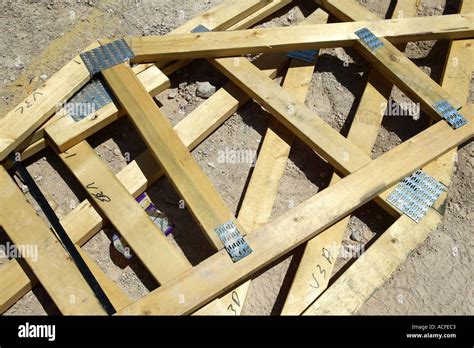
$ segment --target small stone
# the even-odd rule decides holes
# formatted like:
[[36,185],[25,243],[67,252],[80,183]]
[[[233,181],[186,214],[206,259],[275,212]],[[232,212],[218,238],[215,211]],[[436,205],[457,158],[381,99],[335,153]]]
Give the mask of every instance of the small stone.
[[213,95],[216,91],[216,87],[215,87],[208,82],[199,82],[197,83],[196,96],[199,97],[206,99]]
[[37,182],[42,180],[43,178],[44,177],[40,175],[36,177],[33,179]]
[[179,89],[183,89],[187,86],[187,82],[183,82],[179,84],[178,87]]
[[190,94],[185,94],[184,97],[185,100],[189,102],[191,102],[193,100],[193,96]]
[[48,75],[47,74],[44,74],[40,75],[40,78],[44,81],[46,81],[48,79]]
[[175,91],[171,91],[170,93],[169,91],[168,98],[169,99],[175,99],[177,96],[177,92]]
[[212,168],[216,168],[216,167],[213,163],[209,162],[208,161],[207,165]]
[[113,154],[116,156],[120,156],[121,155],[121,151],[120,150],[116,148],[116,149],[113,150]]

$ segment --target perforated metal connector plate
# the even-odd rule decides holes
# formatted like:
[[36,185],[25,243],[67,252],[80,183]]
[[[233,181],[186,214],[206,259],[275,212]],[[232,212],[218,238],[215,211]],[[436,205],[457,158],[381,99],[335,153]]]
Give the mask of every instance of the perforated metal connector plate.
[[310,63],[315,63],[317,57],[319,53],[319,50],[315,49],[311,50],[309,50],[291,51],[286,54],[290,58],[296,59],[302,61]]
[[248,244],[247,244],[235,225],[231,220],[221,225],[216,228],[215,231],[220,239],[224,245],[226,250],[233,261],[236,262],[252,253],[252,250]]
[[383,42],[378,39],[368,28],[364,28],[355,32],[356,35],[363,41],[365,45],[369,47],[370,49],[375,50],[384,46]]
[[208,32],[212,31],[203,25],[201,24],[199,24],[199,25],[195,27],[195,28],[191,30],[192,33],[207,32]]
[[77,122],[83,119],[113,101],[112,94],[108,91],[106,86],[103,83],[100,78],[93,78],[65,104],[65,109],[73,119]]
[[426,214],[431,206],[432,207],[442,192],[447,189],[444,185],[432,177],[420,170],[417,171],[406,178],[405,177],[390,195],[387,200],[393,205],[416,222],[419,222]]
[[80,54],[80,56],[92,76],[93,76],[101,71],[129,60],[134,57],[134,53],[123,39],[121,39]]
[[441,116],[444,119],[448,122],[452,128],[456,129],[461,127],[467,123],[467,121],[449,102],[445,100],[437,101],[433,106]]

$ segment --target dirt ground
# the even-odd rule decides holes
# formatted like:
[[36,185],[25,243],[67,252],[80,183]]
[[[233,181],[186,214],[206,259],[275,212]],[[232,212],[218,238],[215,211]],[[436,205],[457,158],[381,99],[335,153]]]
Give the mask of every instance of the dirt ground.
[[[182,0],[28,1],[0,1],[0,92],[0,115],[5,114],[41,83],[96,38],[165,34],[198,14],[219,4],[223,0],[187,1]],[[445,220],[407,259],[384,286],[377,290],[360,310],[359,314],[474,314],[473,277],[473,183],[474,145],[469,143],[461,146],[452,185],[450,189]],[[249,102],[192,152],[194,156],[231,209],[236,213],[252,166],[252,162],[238,164],[220,163],[219,154],[227,150],[257,151],[270,117],[255,102]],[[306,103],[309,107],[336,129],[346,134],[367,79],[370,66],[354,49],[322,49]],[[274,217],[305,200],[327,186],[333,170],[302,142],[297,139],[292,149],[273,212]],[[108,226],[83,247],[105,272],[133,299],[138,299],[158,286],[136,258],[128,261],[111,246],[113,227]],[[198,60],[170,76],[172,87],[155,98],[172,124],[176,124],[204,100],[195,96],[196,82],[208,81],[219,89],[227,80],[204,60]],[[40,187],[55,203],[56,212],[62,217],[87,196],[52,151],[46,149],[28,161],[28,169]],[[279,314],[295,268],[291,260],[302,253],[299,249],[258,273],[251,285],[249,295],[244,305],[243,314]],[[194,265],[213,253],[187,211],[178,208],[179,197],[166,179],[161,179],[147,191],[159,208],[167,213],[177,225],[172,236]],[[89,142],[115,173],[127,164],[123,154],[129,152],[132,159],[146,147],[129,121],[123,118],[90,138]],[[355,211],[342,244],[363,246],[381,234],[394,220],[372,202]],[[408,117],[386,117],[373,152],[373,159],[428,126],[428,119],[422,114],[419,120]],[[440,79],[448,45],[444,42],[409,43],[407,55],[436,81]],[[5,314],[58,314],[57,309],[41,287],[36,287],[9,309]],[[313,1],[300,1],[266,22],[264,26],[293,26],[317,8]],[[459,0],[422,0],[418,16],[455,13],[459,5]],[[359,0],[384,18],[390,6],[390,1]],[[406,101],[406,97],[394,88],[393,97],[395,101]],[[338,259],[336,272],[350,260]]]

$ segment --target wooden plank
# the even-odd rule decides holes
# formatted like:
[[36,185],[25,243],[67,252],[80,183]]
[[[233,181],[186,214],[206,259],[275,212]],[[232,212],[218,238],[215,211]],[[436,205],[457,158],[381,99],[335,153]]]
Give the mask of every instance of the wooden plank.
[[[124,115],[124,111],[118,108],[112,103],[97,111],[96,116],[93,120],[88,118],[77,123],[69,117],[63,117],[51,127],[49,129],[49,133],[61,151],[64,151],[113,122],[120,117]],[[199,24],[205,25],[211,30],[218,30],[225,29],[229,26],[240,21],[242,18],[266,5],[269,1],[255,0],[246,0],[244,1],[232,0],[226,2],[187,22],[178,28],[174,29],[170,34],[183,33],[189,32]],[[170,86],[169,79],[154,65],[142,65],[133,68],[140,80],[144,85],[152,96],[155,96]],[[166,62],[161,61],[158,65],[163,66]]]
[[[113,122],[124,114],[123,110],[117,108],[112,102],[96,111],[94,118],[88,117],[76,123],[64,109],[59,110],[20,144],[14,149],[21,154],[23,161],[47,147],[44,137],[46,128],[48,128],[50,135],[58,145],[61,151],[65,151],[69,148]],[[151,67],[141,71],[137,74],[140,80],[153,97],[170,86],[169,78],[152,64]],[[11,160],[6,159],[4,165],[8,170],[12,165]],[[144,65],[140,65],[133,68],[135,73],[137,68]]]
[[386,39],[382,38],[379,40],[384,43],[384,46],[376,50],[372,50],[360,42],[355,46],[362,55],[377,69],[388,79],[403,91],[412,100],[420,103],[422,110],[435,119],[439,119],[440,117],[433,105],[440,100],[446,100],[457,109],[461,108],[462,104],[454,98],[434,81],[408,58]]
[[117,311],[128,306],[133,302],[117,284],[109,278],[91,258],[85,251],[80,248],[81,247],[76,246],[76,248],[101,287],[112,304]]
[[176,247],[172,245],[158,228],[149,218],[146,213],[102,161],[85,140],[73,147],[67,153],[60,153],[59,156],[83,186],[97,205],[127,242],[156,280],[161,284],[168,282],[179,274],[189,269],[191,265]]
[[385,37],[395,43],[424,40],[445,39],[460,39],[474,36],[474,13],[465,15],[452,15],[386,20],[314,25],[303,28],[297,26],[280,28],[265,28],[220,32],[180,34],[160,36],[135,37],[126,39],[135,55],[131,62],[152,62],[161,59],[174,59],[207,58],[229,56],[236,56],[248,53],[265,53],[270,52],[335,47],[342,47],[353,46],[358,39],[354,32],[367,26],[377,37]]
[[[445,202],[446,194],[443,199],[439,200],[435,206],[438,211],[432,209],[418,225],[405,216],[400,217],[369,249],[362,258],[358,260],[320,297],[306,310],[304,314],[346,314],[355,313],[367,300],[378,287],[382,286],[395,270],[405,261],[406,257],[419,245],[424,241],[429,234],[442,220],[443,209],[437,208]],[[442,87],[449,91],[460,100],[467,102],[470,83],[469,77],[474,69],[473,48],[470,40],[459,40],[452,42],[442,78]],[[451,182],[456,149],[454,149],[427,165],[423,170],[442,182],[449,187]],[[461,13],[474,10],[474,2],[462,2]]]
[[[337,255],[332,255],[332,261],[328,260],[328,253],[335,250],[339,250],[345,232],[351,216],[348,216],[311,240],[305,245],[303,253],[282,310],[281,315],[297,315],[303,312],[327,287],[334,268],[334,261]],[[350,128],[347,138],[363,151],[370,155],[378,135],[383,116],[381,110],[385,110],[393,86],[385,80],[377,70],[373,69],[370,73],[368,81]],[[411,1],[399,1],[394,10],[395,19],[402,13],[405,17],[415,16],[417,10],[416,3]],[[363,20],[373,20],[378,17],[371,12],[367,12]],[[331,179],[330,186],[341,179],[335,172]],[[353,11],[358,10],[357,6]]]
[[247,16],[237,23],[227,28],[228,31],[235,30],[240,30],[249,28],[257,24],[266,18],[284,7],[292,2],[292,0],[272,0],[269,4],[262,8],[252,13],[247,15]]
[[[12,110],[0,119],[0,161],[4,160],[7,156],[37,128],[49,118],[57,109],[57,105],[64,102],[90,80],[90,74],[79,55],[64,66],[39,88],[26,98]],[[97,41],[86,49],[86,51],[98,46]]]
[[246,234],[212,184],[202,171],[199,166],[159,108],[140,83],[129,67],[122,64],[106,70],[102,74],[120,103],[127,113],[144,139],[153,154],[167,175],[195,218],[211,244],[218,250],[223,246],[215,230],[219,226],[229,221],[233,221],[241,233]]
[[[185,141],[190,138],[188,146],[194,147],[216,128],[241,105],[249,99],[241,90],[229,83],[223,89],[207,100],[203,108],[199,108],[182,122],[177,125],[176,129]],[[92,205],[86,200],[60,221],[76,245],[82,245],[102,228],[104,222],[101,216],[97,214]],[[153,182],[162,174],[154,158],[150,158],[152,165],[146,166],[149,160],[148,152],[139,157],[126,168],[131,170],[125,170],[119,173],[118,178],[134,196],[141,194],[145,189],[147,181]],[[2,269],[0,278],[6,281],[1,284],[8,285],[8,289],[3,287],[1,293],[6,296],[0,297],[0,308],[2,312],[32,288],[35,283],[34,279],[30,280],[17,262],[10,262],[8,266]],[[206,26],[213,30],[225,28],[221,25],[223,20],[230,24],[229,17],[234,4],[238,7],[246,6],[255,6],[247,2],[237,2],[225,3],[218,8],[213,9],[196,18],[194,21],[201,23],[207,20]],[[150,90],[152,95],[159,93],[161,88],[167,88],[170,81],[151,64],[137,66],[133,68],[146,88]],[[21,153],[23,160],[47,147],[43,138],[44,128],[61,117],[53,117],[29,138],[28,146]],[[233,26],[245,27],[254,24],[252,22],[272,13],[290,1],[273,1],[263,8]],[[67,122],[66,127],[57,130],[58,137],[53,137],[57,143],[61,144],[61,136],[68,140],[69,131],[74,137],[77,133],[77,138],[69,144],[63,145],[67,148],[86,138],[87,133],[79,135],[79,131],[70,128],[71,124]],[[261,67],[266,68],[266,72],[274,77],[276,73],[276,69],[267,69],[268,62],[262,62]],[[89,124],[94,122],[101,122],[104,117],[101,110],[96,120],[89,120],[88,125],[84,125],[86,130]],[[273,63],[276,68],[287,59],[278,59]],[[133,187],[135,182],[139,183],[141,179],[145,180],[145,186]],[[151,168],[147,176],[143,177],[142,171],[147,167]],[[209,110],[213,111],[214,118],[208,117]],[[197,131],[187,132],[188,125]],[[135,166],[139,162],[140,168]],[[234,12],[239,12],[237,7]],[[188,27],[192,24],[188,23]]]
[[[249,15],[230,27],[226,28],[226,30],[233,30],[246,29],[257,23],[268,16],[277,11],[283,7],[291,2],[291,0],[274,0],[269,3],[265,6]],[[193,60],[189,60],[171,61],[168,60],[157,63],[161,68],[163,72],[168,76],[187,64]],[[216,29],[211,27],[207,27],[210,29],[216,31]],[[183,34],[187,31],[182,31]],[[221,31],[224,28],[220,28]]]
[[[281,88],[278,84],[271,80],[245,58],[220,58],[209,61],[264,107],[283,124],[340,171],[347,174],[355,171],[371,161],[370,157],[364,153],[330,126],[294,97]],[[238,59],[238,64],[233,63]]]
[[[113,103],[110,103],[96,111],[94,118],[87,117],[76,123],[70,115],[66,113],[55,122],[47,126],[46,131],[49,136],[61,151],[65,151],[93,134],[107,126],[125,114],[124,110]],[[151,96],[155,96],[170,86],[170,82],[166,75],[161,72],[155,65],[136,75]]]
[[[294,137],[294,135],[274,119],[272,119],[264,138],[262,146],[239,213],[239,218],[246,229],[250,231],[259,227],[269,221],[280,180],[283,175],[286,164]],[[309,89],[314,69],[314,64],[298,61],[293,59],[284,80],[282,87],[294,96],[300,103],[304,103],[307,92]]]
[[[237,87],[229,82],[176,125],[175,129],[183,142],[189,149],[193,149],[219,126],[242,105],[249,100],[248,96]],[[117,174],[118,179],[131,195],[135,197],[144,192],[146,188],[164,174],[150,151],[146,150]],[[78,245],[83,245],[102,228],[106,221],[96,211],[89,201],[85,200],[60,221],[74,243]],[[12,270],[7,275],[12,274],[8,278],[0,277],[6,281],[0,283],[0,293],[12,293],[19,298],[32,288],[34,281],[29,281],[27,275],[12,263],[11,266]],[[288,60],[285,55],[279,54],[277,55],[266,55],[255,61],[255,64],[271,77],[275,77],[277,72]],[[6,296],[5,300],[0,301],[0,307],[7,302],[12,297]],[[9,278],[15,276],[19,279],[24,279],[24,282],[19,282]],[[15,288],[4,289],[7,284],[13,284]],[[21,154],[23,159],[27,156],[24,150]]]
[[36,214],[12,179],[4,168],[0,165],[0,191],[2,195],[0,214],[0,223],[14,245],[33,248],[31,252],[24,255],[24,259],[59,309],[64,314],[106,314],[85,280],[67,253],[62,247],[53,233]]
[[[0,314],[6,310],[29,291],[37,284],[37,280],[31,272],[27,274],[16,260],[10,260],[0,271],[0,279],[3,279],[0,283]],[[63,227],[71,239],[73,243],[80,246],[84,245],[88,240],[102,228],[103,222],[101,217],[90,204],[86,199],[67,215],[63,217],[60,221]],[[110,298],[111,302],[114,299]]]
[[[349,269],[345,271],[337,281],[322,294],[316,302],[305,311],[303,315],[328,314],[354,314],[367,298],[357,293],[369,294],[384,283],[409,254],[405,252],[414,243],[421,243],[427,236],[441,221],[442,217],[434,211],[429,211],[423,223],[417,224],[407,216],[403,216],[376,241],[367,252],[362,255]],[[381,267],[379,263],[382,259],[387,266]],[[399,236],[394,239],[394,235]]]
[[202,15],[194,18],[188,21],[178,28],[173,30],[168,34],[173,34],[188,33],[200,24],[211,30],[217,31],[224,30],[247,18],[250,15],[272,3],[272,0],[229,0]]
[[[98,111],[95,118],[76,123],[71,118],[64,114],[56,115],[36,131],[15,149],[19,151],[25,149],[25,155],[30,156],[40,149],[44,142],[39,140],[44,136],[44,128],[57,120],[61,119],[50,132],[55,135],[55,141],[60,147],[61,151],[65,151],[69,147],[78,143],[123,115],[123,111],[110,104]],[[172,32],[174,33],[185,32],[195,27],[199,23],[204,23],[210,30],[220,30],[225,29],[230,25],[245,28],[253,24],[255,20],[276,11],[290,1],[286,0],[272,1],[253,0],[239,1],[232,0],[224,3],[194,18]],[[183,64],[166,67],[166,71],[161,71],[153,64],[142,64],[132,68],[153,97],[170,86],[169,81],[165,74],[170,74],[188,62]],[[249,13],[254,13],[248,18],[240,19]],[[163,66],[165,62],[161,62],[156,65]]]
[[[270,7],[270,14],[273,8],[276,12],[276,8],[271,0],[229,0],[200,16],[193,18],[181,26],[173,30],[164,36],[171,35],[190,33],[195,27],[201,24],[212,31],[218,31],[225,30],[234,25],[240,22],[245,21],[248,16],[263,9],[263,8]],[[156,65],[161,68],[170,63],[172,60],[161,58],[154,60]],[[175,71],[181,67],[189,63],[189,61],[184,61],[180,62],[173,62],[174,67],[172,69]],[[168,74],[170,68],[168,68],[166,74]]]
[[[243,199],[238,216],[238,220],[249,234],[269,221],[280,183],[290,151],[294,135],[275,120],[271,119],[260,150],[253,173]],[[310,86],[316,62],[310,63],[292,59],[283,82],[283,88],[293,95],[299,102],[304,103]],[[251,280],[248,280],[227,294],[203,307],[198,313],[214,314],[240,315],[245,301]],[[328,19],[328,14],[319,8],[302,23],[302,25],[325,23]],[[215,302],[221,302],[221,306],[216,306]]]
[[[403,215],[371,245],[369,249],[350,266],[325,292],[303,312],[303,315],[328,314],[354,314],[366,302],[376,289],[384,284],[414,250],[417,246],[421,244],[436,227],[442,222],[443,216],[436,209],[430,209],[427,214],[420,223],[416,223],[408,217]],[[456,149],[453,149],[422,169],[448,186],[451,182]],[[444,194],[437,202],[438,206],[444,204],[448,195]]]
[[[245,237],[253,249],[253,254],[233,264],[224,251],[218,252],[173,281],[153,291],[120,312],[120,314],[186,314],[198,308],[203,304],[211,300],[233,285],[289,251],[313,237],[332,224],[375,197],[380,192],[398,182],[406,176],[461,143],[471,138],[474,134],[473,117],[472,112],[467,116],[470,123],[456,130],[443,122],[439,122],[428,129],[379,157],[361,169],[322,191],[295,208]],[[227,271],[232,267],[232,272]]]
[[[236,84],[263,106],[284,125],[288,128],[344,175],[354,172],[371,162],[371,157],[345,138],[306,107],[259,71],[252,63],[243,58],[239,58],[239,67],[234,66],[235,58],[219,58],[219,59],[208,60],[217,67]],[[379,204],[391,214],[397,214],[392,206],[382,199]]]
[[32,272],[26,273],[17,260],[11,259],[7,264],[0,268],[0,279],[2,280],[1,285],[2,291],[0,291],[0,313],[4,312],[15,303],[26,293],[31,289],[31,284],[37,284],[37,279]]

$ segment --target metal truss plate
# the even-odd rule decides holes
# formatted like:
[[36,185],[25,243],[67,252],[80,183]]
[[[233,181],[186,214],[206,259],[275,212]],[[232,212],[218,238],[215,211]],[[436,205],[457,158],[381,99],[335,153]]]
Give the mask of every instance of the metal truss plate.
[[215,231],[220,239],[224,245],[226,250],[233,261],[236,262],[252,253],[252,250],[248,244],[247,244],[235,225],[232,221],[229,221],[217,227]]
[[356,35],[363,41],[365,45],[369,47],[370,49],[375,50],[384,46],[383,42],[378,39],[368,28],[364,28],[355,32]]
[[436,102],[433,106],[441,116],[442,118],[446,120],[451,127],[455,129],[462,127],[463,125],[467,124],[467,120],[446,100],[441,100]]
[[317,57],[319,53],[319,50],[315,49],[311,49],[313,50],[308,50],[292,51],[288,52],[287,55],[288,57],[309,63],[315,63]]
[[199,24],[199,25],[195,27],[195,28],[191,30],[192,33],[207,32],[208,32],[212,31],[203,25],[201,24]]
[[442,192],[446,191],[446,187],[435,179],[420,170],[403,179],[400,183],[390,195],[387,200],[394,206],[416,222],[418,223],[426,214],[431,206],[432,207]]
[[99,77],[92,79],[78,92],[66,103],[64,107],[71,117],[77,122],[92,114],[109,103],[113,102],[112,95]]
[[101,71],[129,60],[134,57],[134,54],[128,45],[125,40],[121,39],[80,54],[81,58],[84,62],[91,75],[93,76]]

